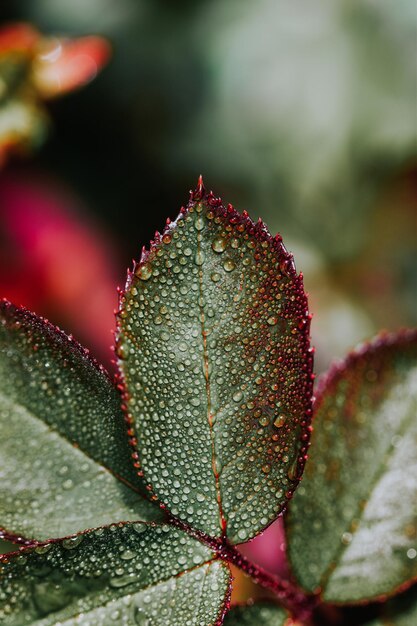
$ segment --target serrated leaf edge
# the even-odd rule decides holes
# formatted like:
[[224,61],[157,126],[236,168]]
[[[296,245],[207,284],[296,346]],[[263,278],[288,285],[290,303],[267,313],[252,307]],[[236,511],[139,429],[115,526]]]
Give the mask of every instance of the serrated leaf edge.
[[[157,249],[163,242],[163,238],[169,235],[175,228],[179,220],[183,219],[197,203],[205,201],[215,214],[223,219],[229,219],[229,223],[242,225],[248,229],[248,233],[260,242],[266,241],[273,246],[280,260],[280,271],[293,279],[297,289],[305,298],[305,308],[308,313],[307,295],[304,289],[302,273],[297,274],[293,256],[285,247],[280,234],[271,235],[266,225],[260,217],[256,224],[245,210],[240,214],[230,203],[225,208],[220,197],[216,197],[212,191],[207,193],[200,175],[196,189],[189,192],[189,201],[186,207],[182,206],[178,215],[172,222],[168,217],[162,233],[157,230],[147,249],[143,245],[139,262],[133,259],[133,268],[127,270],[127,277],[124,289],[119,289],[119,305],[116,314],[115,351],[118,370],[116,377],[117,387],[122,395],[122,407],[128,427],[129,441],[133,451],[132,456],[140,478],[144,479],[152,501],[157,502],[161,508],[173,518],[169,511],[169,507],[158,499],[140,464],[140,457],[137,445],[137,433],[133,419],[129,412],[128,403],[130,397],[121,365],[123,360],[118,349],[118,342],[122,332],[121,324],[124,296],[132,285],[135,273],[146,264],[151,253]],[[314,356],[314,348],[310,347],[310,324],[312,315],[308,314],[303,329],[303,346],[305,354],[309,355],[309,360],[307,366],[310,372],[305,392],[311,399],[305,411],[304,418],[305,425],[301,433],[304,438],[304,444],[298,455],[295,479],[298,484],[301,479],[307,458],[306,454],[309,444],[311,429],[314,376],[313,372]],[[222,539],[226,541],[226,527],[222,524]],[[282,514],[288,504],[289,498],[284,506],[276,515]],[[222,519],[221,501],[219,502],[220,518]],[[275,520],[273,520],[257,534],[262,532]],[[210,539],[207,535],[201,533],[205,538]],[[217,492],[217,479],[215,474]]]
[[[26,321],[33,321],[35,324],[40,323],[49,331],[43,335],[44,339],[50,343],[51,336],[54,335],[72,348],[81,358],[87,362],[106,378],[114,389],[115,384],[107,370],[90,354],[89,350],[76,341],[71,333],[68,335],[57,326],[53,324],[47,319],[34,313],[22,306],[16,305],[3,297],[0,301],[0,317],[3,312],[11,313],[16,317],[6,320],[6,324],[12,324],[19,321],[18,316],[22,317]],[[99,464],[118,480],[130,488],[142,498],[146,499],[144,495],[138,489],[138,488],[125,479],[114,472],[100,460]],[[75,443],[85,456],[91,459],[96,463],[98,462],[90,456],[78,442],[70,440],[56,429],[51,426],[51,430],[58,433],[71,444]]]
[[[348,353],[344,359],[335,360],[324,374],[319,377],[313,401],[313,420],[312,432],[314,429],[314,417],[326,396],[327,390],[340,380],[348,369],[362,359],[374,354],[381,348],[400,347],[405,347],[417,342],[417,328],[402,328],[397,331],[381,331],[375,337],[360,343]],[[390,592],[369,598],[349,602],[323,601],[323,580],[326,580],[326,572],[323,576],[320,584],[313,593],[318,598],[325,604],[336,606],[360,606],[383,602],[410,588],[417,580],[416,576],[397,586]],[[284,525],[287,542],[291,531],[287,515],[284,515]],[[305,588],[297,581],[299,588],[308,595],[312,593]],[[287,558],[291,571],[293,568],[290,556],[287,550]],[[341,550],[346,548],[342,545]]]

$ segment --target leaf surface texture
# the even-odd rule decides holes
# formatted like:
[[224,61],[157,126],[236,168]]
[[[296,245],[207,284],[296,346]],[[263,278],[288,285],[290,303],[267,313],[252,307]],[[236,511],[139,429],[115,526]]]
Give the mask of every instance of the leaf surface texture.
[[93,362],[78,344],[39,317],[3,301],[0,305],[0,526],[16,535],[41,540],[71,534],[99,525],[119,521],[161,518],[160,510],[143,497],[144,489],[134,467],[118,394],[104,371]]
[[234,606],[228,613],[224,621],[224,626],[284,626],[289,617],[287,612],[282,608],[271,603],[265,602],[256,602],[256,604],[244,606]]
[[399,587],[417,576],[417,332],[405,331],[397,335],[382,336],[351,354],[346,361],[332,369],[320,386],[315,407],[314,429],[310,456],[303,481],[291,504],[287,521],[289,557],[298,580],[308,592],[321,588],[324,599],[331,602],[349,603],[393,593]]
[[75,626],[82,623],[91,626],[177,626],[181,624],[192,626],[213,626],[219,623],[229,594],[230,574],[228,566],[214,558],[210,550],[181,531],[169,526],[138,523],[96,529],[85,534],[32,548],[23,549],[21,554],[3,558],[0,581],[0,621],[3,626]]
[[292,258],[285,249],[279,236],[272,238],[262,223],[254,224],[246,214],[241,215],[200,188],[174,223],[169,223],[162,235],[158,235],[129,276],[126,291],[121,297],[117,351],[124,381],[127,412],[136,431],[136,438],[143,471],[154,492],[173,514],[192,526],[214,537],[226,536],[234,543],[242,542],[257,534],[280,513],[298,483],[304,464],[310,407],[312,355],[309,351],[309,320],[302,278],[296,273]]

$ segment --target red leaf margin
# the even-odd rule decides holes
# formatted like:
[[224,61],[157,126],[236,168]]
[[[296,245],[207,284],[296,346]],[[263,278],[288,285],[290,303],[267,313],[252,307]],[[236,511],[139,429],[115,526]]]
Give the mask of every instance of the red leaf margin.
[[[124,288],[119,290],[119,305],[116,315],[115,351],[117,368],[116,383],[122,397],[122,408],[128,428],[129,440],[133,450],[132,456],[139,476],[144,480],[151,499],[159,504],[160,508],[167,512],[174,523],[199,537],[201,541],[206,542],[213,546],[218,543],[218,550],[228,541],[223,528],[223,537],[218,541],[191,527],[170,515],[167,505],[159,501],[141,466],[137,443],[138,439],[134,421],[129,412],[128,403],[130,396],[120,363],[123,359],[120,353],[118,339],[122,332],[121,323],[124,297],[132,284],[136,272],[147,263],[149,257],[163,242],[164,237],[169,237],[178,222],[199,202],[205,201],[214,215],[236,227],[240,226],[260,243],[267,242],[278,256],[280,271],[293,280],[297,291],[303,302],[303,309],[307,314],[302,320],[302,340],[301,350],[306,356],[304,367],[306,374],[306,379],[304,395],[306,399],[304,417],[300,424],[302,445],[299,451],[296,467],[294,469],[294,484],[298,486],[303,473],[310,443],[313,398],[313,386],[315,377],[313,370],[315,349],[310,345],[310,323],[313,315],[309,314],[307,295],[304,289],[303,273],[297,274],[293,256],[285,247],[280,234],[272,236],[261,218],[254,222],[245,209],[241,214],[229,203],[226,208],[220,197],[216,197],[212,191],[207,192],[200,174],[196,189],[189,192],[189,201],[186,207],[182,206],[178,215],[173,222],[169,217],[162,232],[156,231],[148,249],[143,245],[139,262],[133,259],[133,267],[127,271],[127,278]],[[295,487],[288,492],[287,505],[295,490]],[[264,527],[258,534],[264,531],[276,518]],[[284,507],[278,512],[277,517],[285,511]]]
[[[345,358],[336,360],[330,365],[329,369],[318,378],[313,400],[313,411],[311,433],[314,429],[314,422],[315,416],[320,409],[328,394],[332,395],[332,391],[347,371],[358,363],[367,359],[383,349],[396,352],[398,348],[415,347],[417,351],[417,328],[402,328],[396,331],[382,330],[374,337],[359,344],[348,353]],[[340,607],[366,606],[375,603],[383,603],[410,588],[417,583],[417,575],[395,587],[392,591],[369,599],[364,599],[353,602],[326,602],[325,605]],[[287,518],[284,516],[284,526],[287,542],[289,529]],[[320,589],[315,596],[318,602],[322,594]],[[292,566],[287,552],[287,557],[291,574]],[[305,591],[300,585],[299,590]]]

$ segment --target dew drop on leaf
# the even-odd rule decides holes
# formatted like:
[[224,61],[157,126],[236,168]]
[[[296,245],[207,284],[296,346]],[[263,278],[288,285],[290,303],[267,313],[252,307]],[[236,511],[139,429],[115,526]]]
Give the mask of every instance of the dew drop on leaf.
[[[272,237],[262,223],[255,224],[246,213],[241,215],[230,206],[226,207],[211,194],[201,194],[201,189],[179,215],[143,254],[139,267],[152,266],[152,277],[146,282],[131,274],[120,302],[118,338],[127,344],[128,358],[119,360],[127,415],[135,426],[138,451],[145,480],[159,500],[178,518],[213,537],[226,536],[232,543],[251,538],[276,517],[286,504],[302,473],[308,443],[312,392],[312,355],[309,349],[309,319],[302,277],[296,272],[292,258],[278,239]],[[285,428],[276,420],[283,411],[286,416]],[[285,260],[287,271],[283,276],[280,269]],[[236,498],[237,481],[242,498]],[[171,238],[169,245],[163,239],[168,233]],[[294,462],[294,472],[287,473]]]
[[226,249],[227,245],[227,242],[225,238],[221,237],[216,237],[213,241],[211,246],[214,252],[221,253]]
[[150,279],[152,275],[152,268],[150,264],[144,263],[146,264],[140,265],[138,266],[135,272],[135,274],[140,280],[145,281],[146,281]]
[[279,414],[277,418],[274,421],[274,426],[277,428],[282,428],[284,425],[286,421],[286,416],[283,414]]
[[234,261],[230,259],[228,259],[224,262],[223,266],[225,270],[225,271],[230,272],[234,270],[236,266]]

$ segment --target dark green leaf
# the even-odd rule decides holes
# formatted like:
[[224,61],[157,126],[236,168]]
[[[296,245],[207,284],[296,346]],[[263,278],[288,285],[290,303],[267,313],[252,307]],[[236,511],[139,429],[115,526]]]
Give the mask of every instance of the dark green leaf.
[[265,602],[258,602],[252,605],[242,606],[234,606],[228,613],[224,621],[224,626],[284,626],[289,617],[288,613],[283,609],[271,603]]
[[404,593],[385,603],[381,608],[381,614],[379,618],[371,622],[366,624],[366,626],[415,626],[417,623],[417,588],[415,586]]
[[93,362],[77,343],[43,320],[6,302],[1,302],[0,311],[0,526],[16,534],[40,540],[72,534],[84,529],[116,521],[160,518],[160,510],[142,497],[144,489],[134,467],[118,394],[104,371]]
[[213,536],[227,535],[231,542],[240,542],[254,536],[280,513],[298,483],[304,464],[310,407],[312,355],[309,351],[309,321],[301,277],[296,274],[292,258],[285,249],[279,236],[272,238],[262,223],[255,225],[246,214],[240,215],[230,206],[226,210],[212,194],[206,195],[201,185],[173,224],[168,223],[162,236],[158,235],[129,276],[126,293],[122,295],[117,350],[125,383],[127,411],[135,426],[143,472],[158,497],[180,519]]
[[307,465],[303,483],[291,504],[288,521],[289,556],[298,580],[305,589],[311,591],[321,588],[325,601],[349,603],[393,593],[397,588],[417,575],[417,332],[404,332],[397,335],[380,336],[371,344],[360,348],[350,355],[345,362],[332,369],[320,386],[317,397],[310,459]]
[[23,549],[21,554],[6,558],[1,570],[0,587],[0,623],[4,626],[51,626],[57,624],[61,626],[74,626],[81,624],[92,626],[206,626],[217,624],[225,609],[229,594],[230,574],[228,566],[214,558],[210,550],[191,537],[170,526],[139,523],[96,529],[85,534],[32,548]]

